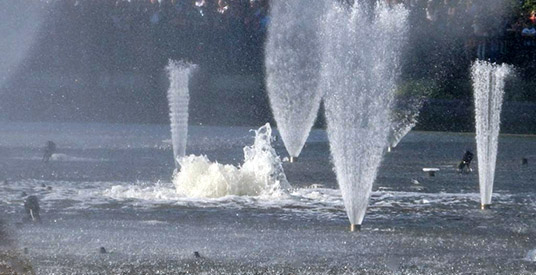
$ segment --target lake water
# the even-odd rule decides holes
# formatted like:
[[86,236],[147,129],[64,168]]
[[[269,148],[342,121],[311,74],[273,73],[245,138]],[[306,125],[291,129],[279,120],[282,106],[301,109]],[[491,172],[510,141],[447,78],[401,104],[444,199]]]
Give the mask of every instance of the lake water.
[[[321,130],[313,130],[297,163],[284,163],[285,172],[292,189],[289,193],[255,197],[230,196],[214,199],[192,199],[178,195],[171,181],[174,166],[168,125],[152,125],[28,123],[0,123],[0,214],[14,243],[0,248],[16,252],[40,274],[63,273],[203,273],[341,273],[420,274],[443,273],[532,274],[536,272],[536,263],[526,257],[536,246],[536,136],[500,136],[492,210],[480,211],[476,157],[472,164],[474,172],[460,175],[455,168],[466,150],[476,151],[474,134],[428,132],[411,132],[383,161],[361,232],[351,232],[331,164],[326,133]],[[202,154],[219,163],[239,165],[243,160],[243,147],[253,142],[255,134],[246,127],[190,126],[187,154]],[[42,224],[22,223],[24,197],[22,192],[40,199]],[[58,150],[49,163],[42,163],[43,148],[48,139],[56,142]],[[281,158],[287,155],[279,138],[273,145]],[[440,168],[434,178],[421,171],[423,167]],[[521,157],[528,158],[528,165],[521,165]],[[99,253],[99,247],[105,247],[107,254]],[[196,250],[202,258],[193,256]]]

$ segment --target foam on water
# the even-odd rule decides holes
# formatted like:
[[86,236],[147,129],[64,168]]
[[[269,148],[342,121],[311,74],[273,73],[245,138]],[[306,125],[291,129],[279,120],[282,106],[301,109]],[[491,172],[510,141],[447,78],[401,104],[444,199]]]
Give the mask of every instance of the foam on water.
[[65,154],[59,153],[54,153],[50,158],[51,161],[65,161],[67,162],[72,161],[76,162],[78,161],[85,162],[83,161],[91,162],[95,162],[106,161],[106,159],[98,159],[81,157],[77,157]]
[[529,251],[526,256],[525,259],[526,260],[532,262],[536,262],[536,249],[532,249],[534,250]]
[[[108,159],[102,158],[97,158],[79,157],[61,153],[56,153],[51,156],[49,160],[51,161],[68,162],[102,162],[109,161]],[[41,156],[37,156],[33,155],[35,156],[26,156],[28,157],[20,156],[12,157],[12,159],[19,160],[23,160],[42,161],[43,157]]]
[[[155,183],[147,182],[80,182],[58,181],[26,180],[11,183],[11,187],[0,188],[0,203],[5,206],[9,213],[20,212],[25,197],[19,194],[23,191],[30,195],[35,195],[39,198],[45,216],[48,210],[59,209],[63,211],[71,211],[97,209],[102,212],[108,209],[127,208],[135,208],[148,209],[164,207],[169,208],[196,208],[241,209],[245,208],[252,209],[288,212],[299,216],[319,218],[329,220],[335,218],[341,219],[345,217],[343,199],[340,190],[328,188],[308,188],[290,189],[286,192],[281,192],[266,196],[244,196],[230,195],[218,198],[200,198],[186,197],[178,193],[171,182],[159,182]],[[479,201],[479,195],[475,193],[431,193],[388,191],[377,191],[371,193],[370,206],[370,215],[375,218],[388,218],[398,211],[414,212],[414,215],[436,215],[441,211],[448,213],[469,209],[474,210],[474,204]],[[499,193],[494,195],[495,199],[502,205],[526,204],[534,200],[533,196],[522,197]],[[51,186],[51,190],[41,186]],[[409,214],[408,219],[415,217]]]
[[144,201],[148,201],[160,203],[171,203],[181,198],[176,192],[174,188],[168,184],[155,183],[157,184],[128,185],[115,185],[103,191],[102,193],[105,197],[109,197],[118,200],[122,200],[135,199]]
[[174,175],[173,181],[179,194],[187,197],[208,198],[213,198],[231,195],[246,196],[272,195],[290,188],[283,169],[281,161],[279,157],[271,146],[272,136],[271,125],[267,124],[255,131],[256,137],[253,145],[244,147],[244,163],[239,167],[212,162],[205,156],[196,156],[192,155],[181,158],[179,161],[181,169],[178,173]]

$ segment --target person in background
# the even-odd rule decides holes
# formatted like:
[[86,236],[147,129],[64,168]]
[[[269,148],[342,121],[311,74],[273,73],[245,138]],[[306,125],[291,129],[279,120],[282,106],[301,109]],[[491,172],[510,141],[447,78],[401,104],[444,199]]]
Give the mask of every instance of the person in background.
[[32,195],[27,197],[24,203],[24,208],[27,214],[26,219],[31,221],[34,222],[41,222],[40,213],[39,215],[40,210],[39,201],[37,197]]
[[536,34],[536,27],[535,29],[534,25],[526,23],[522,31],[522,36],[535,36]]
[[536,36],[536,29],[532,23],[530,22],[532,21],[527,21],[529,22],[525,23],[524,27],[522,30],[521,35],[524,39],[523,40],[523,44],[526,46],[534,46],[536,43],[534,40],[534,39]]
[[50,160],[50,158],[56,151],[56,145],[55,143],[51,141],[47,141],[47,143],[44,149],[44,153],[42,161],[46,163]]
[[458,166],[458,170],[461,174],[463,172],[468,173],[472,171],[471,167],[470,169],[470,164],[474,156],[473,153],[468,150],[467,150],[463,156],[462,160]]

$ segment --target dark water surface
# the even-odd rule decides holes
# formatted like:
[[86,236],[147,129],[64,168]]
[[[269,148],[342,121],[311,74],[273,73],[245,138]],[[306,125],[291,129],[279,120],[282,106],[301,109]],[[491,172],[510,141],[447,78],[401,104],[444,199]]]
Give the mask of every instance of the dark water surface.
[[[170,180],[173,167],[168,126],[93,124],[58,124],[0,123],[0,212],[10,243],[0,243],[0,248],[28,263],[38,274],[65,273],[91,274],[146,273],[154,274],[197,273],[279,273],[460,274],[535,274],[536,263],[526,259],[527,253],[536,248],[536,136],[501,136],[500,140],[492,210],[480,211],[476,156],[471,174],[458,174],[455,167],[467,148],[476,152],[474,136],[470,134],[427,132],[411,132],[383,161],[361,232],[348,233],[348,223],[329,157],[329,148],[324,131],[313,132],[297,163],[285,163],[284,168],[293,190],[287,195],[267,197],[228,197],[217,199],[189,199],[177,195]],[[190,127],[188,153],[207,155],[211,160],[236,165],[243,161],[242,147],[253,142],[254,135],[246,127]],[[40,199],[42,224],[23,223],[23,191]],[[48,164],[41,162],[42,148],[47,140],[55,141],[59,151]],[[422,167],[437,167],[441,170],[432,178],[422,171]],[[286,153],[280,139],[274,144],[277,151],[283,158]],[[521,157],[528,158],[528,165],[521,165]],[[105,247],[107,254],[99,253],[99,247]],[[196,250],[202,258],[193,256]]]

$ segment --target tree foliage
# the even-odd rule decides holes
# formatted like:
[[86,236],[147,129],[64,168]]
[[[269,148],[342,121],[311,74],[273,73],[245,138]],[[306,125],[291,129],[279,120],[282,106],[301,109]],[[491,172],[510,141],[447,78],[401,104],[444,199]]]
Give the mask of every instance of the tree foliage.
[[529,14],[534,11],[536,11],[536,0],[524,0],[522,5],[523,11]]

